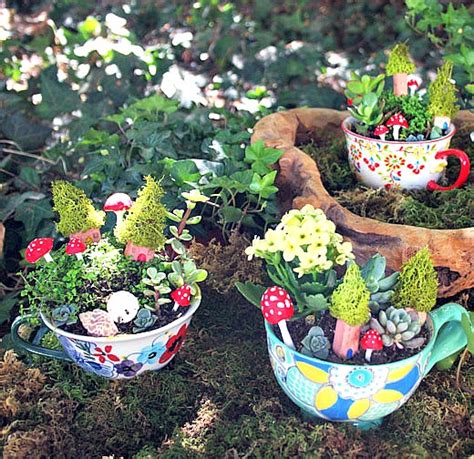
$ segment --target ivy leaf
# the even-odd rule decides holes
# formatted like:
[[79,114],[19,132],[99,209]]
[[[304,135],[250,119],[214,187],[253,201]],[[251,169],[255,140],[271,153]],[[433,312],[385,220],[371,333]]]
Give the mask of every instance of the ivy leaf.
[[51,66],[43,71],[40,78],[41,87],[42,101],[36,108],[37,113],[42,117],[50,119],[60,114],[70,112],[78,108],[81,103],[78,93],[72,90],[68,84],[58,81],[55,66]]
[[14,213],[17,208],[24,202],[27,200],[43,200],[46,196],[45,194],[36,192],[26,192],[21,194],[12,194],[7,197],[3,197],[0,207],[0,220],[5,221],[10,215]]
[[5,137],[17,143],[23,150],[34,150],[42,147],[45,143],[51,132],[51,129],[28,118],[22,112],[17,112],[12,115],[5,117],[0,126],[1,131]]
[[53,218],[54,215],[48,199],[37,201],[25,201],[16,208],[14,219],[23,223],[25,227],[25,237],[27,240],[32,239],[36,236],[35,232],[43,220]]
[[219,212],[223,218],[225,223],[234,223],[240,221],[243,215],[243,211],[240,209],[236,207],[231,206],[228,206],[221,208]]
[[282,156],[283,152],[279,150],[268,147],[266,147],[263,141],[259,140],[246,148],[244,160],[247,163],[251,164],[252,170],[259,174],[265,174],[271,170],[268,166],[275,163]]
[[198,169],[192,160],[181,160],[173,163],[170,171],[170,175],[175,182],[179,187],[183,186],[186,183],[196,183],[201,179],[201,175]]

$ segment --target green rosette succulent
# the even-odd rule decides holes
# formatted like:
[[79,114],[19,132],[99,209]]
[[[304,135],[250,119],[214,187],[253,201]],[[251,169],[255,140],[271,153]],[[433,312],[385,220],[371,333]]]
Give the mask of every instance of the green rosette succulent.
[[302,346],[301,353],[309,356],[319,358],[325,360],[328,356],[331,345],[328,339],[324,334],[324,332],[321,327],[315,326],[309,330],[307,335],[301,342]]
[[381,310],[376,318],[370,319],[370,328],[376,331],[381,335],[384,346],[389,347],[394,345],[400,349],[406,348],[411,349],[415,349],[420,347],[425,343],[425,338],[416,336],[420,333],[421,329],[416,312],[412,312],[408,313],[406,310],[390,307],[386,310]]

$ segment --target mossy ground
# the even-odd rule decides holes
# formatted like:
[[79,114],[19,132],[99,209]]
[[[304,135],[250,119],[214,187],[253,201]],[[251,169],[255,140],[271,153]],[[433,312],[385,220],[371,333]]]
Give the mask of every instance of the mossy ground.
[[[434,192],[422,190],[412,191],[398,191],[367,188],[358,183],[348,164],[345,141],[339,133],[324,136],[316,133],[314,142],[304,146],[303,150],[315,159],[322,176],[324,185],[330,194],[342,205],[354,213],[358,215],[390,223],[418,226],[434,229],[456,229],[474,226],[474,217],[471,204],[474,200],[474,180],[472,174],[467,183],[462,188],[443,192]],[[451,147],[465,151],[474,164],[474,145],[469,138],[471,128],[461,128],[453,139]],[[448,162],[448,173],[441,183],[445,185],[454,183],[459,170],[459,164],[450,158]]]
[[38,457],[97,457],[110,455],[129,457],[291,457],[466,457],[473,452],[471,405],[469,395],[474,388],[472,360],[464,365],[462,373],[463,389],[455,389],[455,369],[448,372],[432,371],[406,405],[388,418],[379,430],[362,432],[348,425],[304,421],[298,410],[287,398],[276,383],[268,360],[261,314],[256,308],[246,303],[234,292],[222,295],[208,289],[204,293],[205,300],[194,318],[187,342],[173,362],[164,370],[126,381],[110,381],[89,375],[71,364],[39,358],[20,362],[9,352],[0,362],[0,440],[5,458]]

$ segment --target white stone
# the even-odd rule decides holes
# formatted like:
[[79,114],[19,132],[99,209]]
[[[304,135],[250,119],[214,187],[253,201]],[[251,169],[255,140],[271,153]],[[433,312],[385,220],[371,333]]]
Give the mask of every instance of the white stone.
[[112,293],[107,302],[107,311],[112,319],[116,323],[130,323],[136,316],[140,306],[137,298],[132,293],[125,291],[120,291]]

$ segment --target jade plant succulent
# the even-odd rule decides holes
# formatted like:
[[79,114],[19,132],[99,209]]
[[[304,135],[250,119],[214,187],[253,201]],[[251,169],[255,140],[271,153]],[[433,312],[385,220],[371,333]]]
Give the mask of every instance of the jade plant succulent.
[[390,306],[387,310],[379,312],[377,318],[372,317],[370,321],[370,327],[381,335],[384,346],[389,347],[394,345],[400,349],[407,348],[412,349],[421,347],[424,344],[425,338],[416,336],[421,332],[421,326],[418,320],[417,314],[412,312],[410,313],[403,309],[398,309]]
[[397,283],[400,274],[395,272],[388,276],[385,276],[386,266],[386,258],[379,254],[376,254],[368,260],[366,264],[361,269],[362,276],[370,293],[369,307],[374,312],[386,308],[389,304],[394,293],[394,289]]

